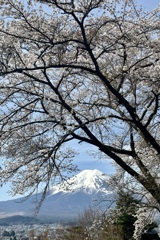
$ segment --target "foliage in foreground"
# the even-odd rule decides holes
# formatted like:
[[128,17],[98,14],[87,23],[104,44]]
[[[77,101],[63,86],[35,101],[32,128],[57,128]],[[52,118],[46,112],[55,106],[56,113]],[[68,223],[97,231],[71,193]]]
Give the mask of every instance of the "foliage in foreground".
[[[49,228],[40,234],[36,236],[34,230],[30,231],[29,235],[30,239],[45,240],[89,240],[134,240],[134,239],[138,240],[142,240],[146,239],[147,234],[145,232],[158,226],[155,222],[148,224],[146,220],[144,227],[143,232],[139,232],[139,234],[135,234],[135,224],[137,219],[136,214],[137,211],[142,204],[141,200],[136,198],[128,192],[119,191],[117,194],[116,207],[109,209],[105,212],[103,212],[97,209],[90,208],[83,213],[79,218],[78,222],[74,225],[62,226],[55,230],[55,232],[50,233]],[[155,239],[159,239],[155,233]]]
[[[79,225],[73,225],[67,228],[61,229],[60,234],[58,239],[70,240],[74,239],[79,240],[131,240],[135,239],[138,240],[145,239],[145,232],[153,228],[157,227],[157,223],[153,222],[149,225],[147,221],[144,223],[144,229],[135,234],[135,225],[137,218],[136,213],[139,208],[141,204],[141,201],[137,199],[130,194],[126,192],[119,192],[118,195],[116,208],[114,209],[108,210],[105,214],[97,210],[91,208],[85,211],[79,219]],[[150,223],[152,220],[150,218]]]

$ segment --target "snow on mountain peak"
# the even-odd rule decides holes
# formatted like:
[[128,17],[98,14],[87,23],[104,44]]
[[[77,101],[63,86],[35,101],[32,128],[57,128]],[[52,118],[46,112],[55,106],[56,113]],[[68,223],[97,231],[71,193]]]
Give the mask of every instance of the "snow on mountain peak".
[[[100,171],[95,169],[96,170],[85,170],[79,173],[70,179],[65,183],[58,184],[51,189],[48,193],[46,198],[43,203],[38,214],[39,218],[43,220],[46,219],[53,220],[58,222],[75,221],[75,219],[87,209],[88,209],[92,206],[96,209],[102,209],[106,210],[110,203],[110,201],[104,201],[105,199],[113,201],[113,192],[109,191],[108,184],[109,177],[105,174]],[[1,202],[0,207],[1,213],[9,215],[7,216],[12,216],[23,213],[24,216],[33,216],[33,210],[35,206],[35,202],[37,199],[37,194],[32,196],[24,202],[21,198],[16,202],[12,200],[4,202]],[[40,193],[40,197],[42,196]]]
[[54,194],[60,192],[70,193],[72,192],[83,191],[90,194],[90,193],[99,192],[99,191],[104,192],[109,192],[108,190],[107,183],[109,179],[109,178],[107,175],[96,169],[94,170],[84,170],[68,180],[67,182],[59,184],[52,188],[51,194]]

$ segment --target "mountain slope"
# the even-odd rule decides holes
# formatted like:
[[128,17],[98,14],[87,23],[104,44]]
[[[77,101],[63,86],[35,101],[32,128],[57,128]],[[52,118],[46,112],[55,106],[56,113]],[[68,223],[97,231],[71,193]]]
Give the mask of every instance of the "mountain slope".
[[69,193],[74,192],[83,191],[86,193],[91,194],[95,192],[101,191],[102,192],[104,191],[105,193],[108,192],[107,181],[108,183],[109,178],[107,175],[96,169],[94,170],[84,170],[78,174],[71,178],[65,183],[61,184],[59,184],[52,189],[51,192],[52,195],[56,193],[61,191],[65,193]]
[[[98,206],[102,208],[106,207],[106,202],[100,200],[105,199],[112,198],[112,192],[109,191],[107,184],[109,177],[101,172],[97,170],[84,170],[75,176],[71,178],[66,182],[62,184],[59,184],[55,186],[49,191],[47,196],[38,214],[38,219],[51,219],[57,221],[61,221],[61,222],[73,219],[77,217],[81,213],[92,205],[92,206],[96,207]],[[19,215],[26,216],[33,216],[34,214],[35,204],[34,204],[36,196],[34,195],[24,202],[23,198],[15,200],[6,201],[0,202],[0,217],[9,216]],[[101,203],[99,206],[99,201]]]

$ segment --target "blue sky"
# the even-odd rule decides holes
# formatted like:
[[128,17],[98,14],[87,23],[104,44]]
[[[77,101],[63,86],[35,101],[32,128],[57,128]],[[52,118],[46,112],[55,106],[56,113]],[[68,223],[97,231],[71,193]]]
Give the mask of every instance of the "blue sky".
[[157,7],[158,4],[160,4],[160,0],[137,0],[138,5],[142,5],[144,10],[151,10],[156,7]]
[[157,7],[157,6],[160,2],[160,0],[136,0],[137,3],[143,6],[144,9],[151,10],[156,7]]
[[[109,160],[105,159],[96,159],[91,155],[89,153],[92,149],[91,147],[86,144],[74,144],[76,143],[72,144],[79,150],[80,154],[75,157],[74,161],[80,170],[89,169],[97,169],[109,175],[115,172],[114,167]],[[150,10],[154,8],[159,4],[160,4],[160,0],[137,0],[138,5],[142,5],[145,11],[146,10]],[[14,198],[7,193],[7,192],[9,189],[9,184],[6,184],[4,187],[0,188],[0,201],[3,201],[8,200]],[[15,197],[19,197],[18,195]]]

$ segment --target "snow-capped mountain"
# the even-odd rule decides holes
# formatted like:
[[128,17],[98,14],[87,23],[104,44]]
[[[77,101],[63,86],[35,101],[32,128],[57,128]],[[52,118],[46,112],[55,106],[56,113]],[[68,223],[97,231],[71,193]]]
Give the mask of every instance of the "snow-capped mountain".
[[[112,198],[113,194],[109,189],[107,184],[110,177],[100,171],[95,169],[96,170],[85,170],[71,178],[66,182],[62,184],[62,183],[52,187],[49,192],[38,214],[38,218],[43,219],[50,219],[55,221],[60,222],[71,220],[77,217],[78,215],[91,206],[99,208],[103,208],[107,207],[107,201],[101,201]],[[9,216],[19,215],[24,216],[33,216],[35,207],[35,195],[34,195],[24,202],[23,199],[12,200],[0,202],[0,217]]]
[[59,184],[53,188],[50,192],[51,192],[51,195],[56,194],[56,193],[62,191],[60,192],[69,193],[74,192],[83,191],[88,194],[90,194],[95,193],[100,191],[101,192],[107,193],[108,192],[108,188],[107,183],[109,179],[109,178],[107,175],[96,169],[94,170],[84,170],[78,174],[71,178],[66,182],[62,184]]

